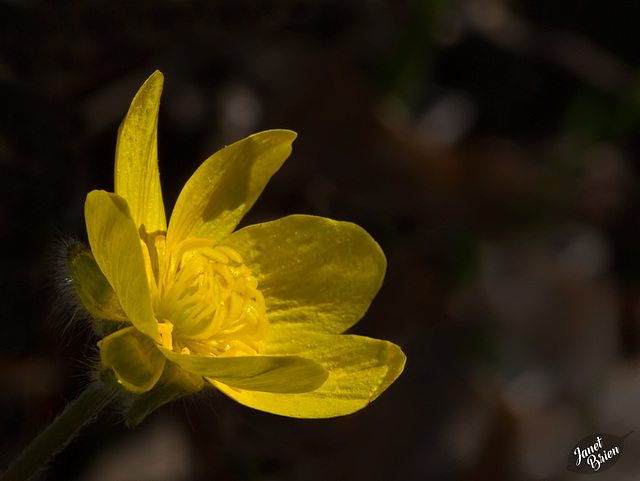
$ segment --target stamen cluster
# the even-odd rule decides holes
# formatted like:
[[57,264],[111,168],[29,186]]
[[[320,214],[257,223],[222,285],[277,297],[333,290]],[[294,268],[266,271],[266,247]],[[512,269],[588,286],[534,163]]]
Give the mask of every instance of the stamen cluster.
[[158,275],[159,283],[151,286],[152,298],[163,346],[176,352],[207,356],[253,355],[259,352],[268,327],[264,297],[258,288],[257,282],[239,254],[229,246],[216,246],[208,239],[188,239],[169,252],[165,270]]

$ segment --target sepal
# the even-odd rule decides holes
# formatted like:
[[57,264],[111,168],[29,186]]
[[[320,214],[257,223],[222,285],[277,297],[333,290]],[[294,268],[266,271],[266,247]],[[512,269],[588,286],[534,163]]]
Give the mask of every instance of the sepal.
[[154,410],[171,401],[177,398],[198,392],[203,388],[204,384],[202,376],[189,373],[185,371],[175,363],[171,362],[167,362],[163,373],[161,377],[154,388],[145,394],[135,396],[133,401],[126,412],[126,422],[129,427],[134,427],[139,424],[142,420]]
[[[127,317],[122,308],[114,290],[98,266],[90,250],[82,244],[69,244],[67,251],[67,265],[69,277],[76,293],[83,306],[92,318],[103,321],[109,321],[128,322]],[[100,328],[98,334],[104,336],[104,332]]]

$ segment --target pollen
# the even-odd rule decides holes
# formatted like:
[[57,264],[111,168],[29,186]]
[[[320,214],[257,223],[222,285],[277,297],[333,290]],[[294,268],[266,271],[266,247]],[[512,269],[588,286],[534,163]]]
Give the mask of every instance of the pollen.
[[184,354],[225,356],[258,354],[268,327],[264,297],[258,288],[257,282],[239,254],[229,246],[214,246],[211,241],[203,239],[188,239],[168,253],[167,266],[159,286],[157,300],[154,304],[163,346]]

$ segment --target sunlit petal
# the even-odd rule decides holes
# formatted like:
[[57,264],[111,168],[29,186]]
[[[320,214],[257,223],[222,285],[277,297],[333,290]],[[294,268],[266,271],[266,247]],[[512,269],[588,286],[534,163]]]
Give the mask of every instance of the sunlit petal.
[[147,233],[166,232],[166,219],[159,177],[157,150],[157,135],[158,113],[164,78],[160,72],[156,71],[146,81],[135,96],[118,132],[115,161],[115,193],[127,200],[136,227],[144,226]]
[[293,355],[315,360],[329,370],[329,377],[323,385],[314,391],[298,394],[257,392],[245,390],[234,390],[220,383],[213,383],[216,387],[233,399],[247,406],[263,411],[286,416],[302,418],[325,418],[349,414],[364,408],[393,383],[403,370],[406,358],[399,347],[387,341],[352,335],[335,335],[284,329],[273,329],[267,340],[264,354],[269,355]]
[[159,340],[157,321],[154,317],[149,290],[149,286],[137,228],[132,218],[126,201],[116,194],[94,190],[87,195],[85,206],[85,217],[88,236],[93,255],[102,272],[113,288],[117,295],[123,310],[135,327],[152,338]]
[[221,244],[231,246],[240,254],[255,276],[268,308],[269,321],[273,324],[331,333],[341,333],[360,319],[366,311],[381,285],[386,267],[386,259],[378,244],[361,228],[355,224],[318,217],[294,215],[271,222],[249,226],[234,233],[223,240]]

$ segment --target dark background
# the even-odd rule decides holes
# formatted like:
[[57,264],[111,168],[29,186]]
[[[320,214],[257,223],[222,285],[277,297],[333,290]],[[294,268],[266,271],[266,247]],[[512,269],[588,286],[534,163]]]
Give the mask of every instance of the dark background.
[[[592,432],[620,435],[640,428],[640,203],[638,177],[640,3],[591,0],[473,0],[393,1],[243,0],[87,1],[1,0],[0,13],[0,464],[6,464],[85,384],[96,340],[65,311],[55,317],[55,256],[61,237],[84,237],[83,203],[86,193],[95,188],[111,189],[116,130],[140,84],[157,68],[167,79],[160,113],[159,154],[165,200],[170,209],[182,185],[205,158],[224,145],[266,128],[291,128],[299,133],[292,156],[271,182],[245,222],[265,221],[295,212],[358,222],[380,242],[390,262],[385,283],[368,314],[352,331],[397,342],[409,357],[404,374],[373,405],[351,416],[328,420],[293,420],[253,411],[219,395],[201,396],[160,409],[133,431],[125,429],[116,408],[107,412],[60,455],[39,479],[96,481],[267,480],[572,480],[580,477],[565,470],[573,445]],[[617,464],[597,479],[634,480],[640,470],[640,434],[630,435]]]

